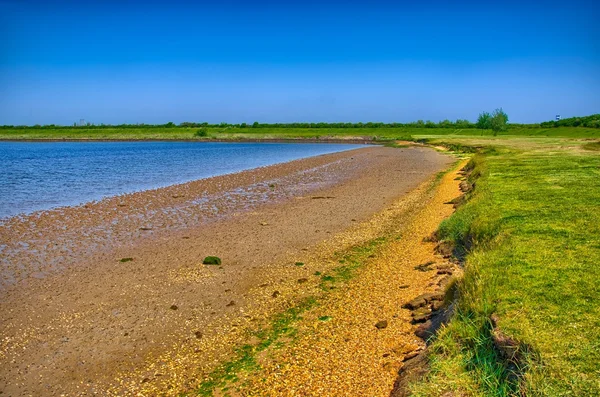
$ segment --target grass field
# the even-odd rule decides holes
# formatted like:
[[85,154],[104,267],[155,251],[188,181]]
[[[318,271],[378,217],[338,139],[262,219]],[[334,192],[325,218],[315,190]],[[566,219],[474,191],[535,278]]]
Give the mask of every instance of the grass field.
[[[404,139],[411,137],[450,137],[454,138],[469,137],[489,138],[495,136],[491,130],[442,128],[357,128],[353,129],[343,128],[236,128],[225,127],[221,128],[184,128],[180,127],[170,128],[163,127],[145,128],[61,128],[45,129],[0,128],[0,140],[106,140],[208,140],[281,139],[308,138],[325,140],[329,138],[375,138],[379,140]],[[600,138],[600,129],[576,127],[537,128],[513,127],[506,131],[498,133],[497,138],[508,139],[515,137],[536,137],[541,139],[549,137],[562,138],[574,138],[579,137]]]
[[[433,344],[431,356],[432,370],[427,378],[413,387],[414,395],[434,396],[453,391],[457,395],[495,396],[520,395],[569,396],[589,396],[600,395],[600,212],[600,155],[597,142],[559,139],[476,139],[464,137],[448,142],[485,147],[472,161],[471,182],[475,185],[466,204],[440,226],[440,237],[455,243],[457,254],[465,253],[465,275],[459,286],[458,308],[453,319]],[[518,343],[518,353],[511,360],[501,354],[494,342],[494,335],[498,330]],[[492,315],[498,316],[498,329],[493,329]],[[448,141],[446,137],[436,137],[433,142]]]
[[[425,140],[435,145],[446,144],[457,150],[474,147],[478,153],[472,158],[470,180],[474,185],[465,205],[440,226],[440,238],[452,241],[464,261],[465,275],[459,284],[459,295],[456,313],[447,327],[443,328],[431,350],[431,370],[426,379],[413,385],[413,392],[419,396],[463,395],[484,396],[530,395],[551,396],[600,396],[600,129],[567,127],[553,128],[524,128],[518,127],[494,136],[492,131],[412,128],[338,129],[212,128],[201,138],[195,136],[197,128],[109,129],[0,130],[0,139],[205,139],[241,140],[246,139],[266,139],[375,137],[379,140],[404,139]],[[503,357],[494,342],[498,332],[516,343],[516,353],[512,360]],[[493,315],[498,317],[496,329],[492,320]]]

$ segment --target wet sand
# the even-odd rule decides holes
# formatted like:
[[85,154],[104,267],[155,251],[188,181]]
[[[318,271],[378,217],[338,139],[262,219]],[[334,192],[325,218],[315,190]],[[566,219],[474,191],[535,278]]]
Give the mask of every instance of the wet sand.
[[[338,234],[382,210],[448,165],[451,159],[427,148],[399,149],[372,147],[348,152],[326,155],[165,188],[111,198],[99,202],[11,219],[0,224],[0,390],[6,395],[117,395],[133,393],[143,384],[166,375],[176,378],[178,387],[193,387],[195,379],[180,379],[209,370],[225,358],[238,329],[258,319],[251,312],[273,313],[289,304],[291,297],[263,306],[255,291],[264,291],[264,297],[308,271],[292,265],[307,259]],[[194,360],[177,368],[178,373],[163,374],[157,367],[172,368],[162,361],[166,356],[184,362],[193,353]],[[221,267],[200,264],[206,255],[217,255],[224,261]]]

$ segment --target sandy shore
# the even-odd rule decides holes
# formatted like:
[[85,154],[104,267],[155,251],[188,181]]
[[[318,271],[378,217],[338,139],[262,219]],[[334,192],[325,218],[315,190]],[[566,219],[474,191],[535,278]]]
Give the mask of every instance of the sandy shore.
[[[376,214],[450,164],[449,158],[426,148],[399,149],[372,147],[343,153],[326,155],[151,191],[111,198],[84,206],[61,209],[8,220],[0,225],[0,389],[6,395],[97,395],[133,393],[149,381],[169,375],[178,387],[193,387],[196,379],[187,377],[200,375],[225,359],[238,330],[258,319],[258,311],[266,316],[291,304],[292,296],[274,300],[270,294],[303,276],[309,270],[294,266],[294,262],[307,261],[338,234]],[[206,255],[219,255],[224,265],[207,267],[200,263]],[[188,363],[177,367],[177,373],[162,374],[169,358]]]

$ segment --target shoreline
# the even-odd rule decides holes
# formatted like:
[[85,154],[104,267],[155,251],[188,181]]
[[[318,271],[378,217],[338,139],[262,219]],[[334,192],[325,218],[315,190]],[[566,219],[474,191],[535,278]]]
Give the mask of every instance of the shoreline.
[[[300,161],[323,156],[332,155],[363,149],[368,146],[346,149],[330,153],[311,155],[294,160],[282,161],[256,167],[209,176],[194,179],[182,182],[175,183],[171,183],[161,186],[143,189],[135,190],[118,194],[109,195],[98,199],[93,199],[85,201],[80,201],[75,204],[60,205],[48,208],[19,213],[14,215],[0,217],[0,225],[14,218],[27,218],[33,216],[39,216],[48,211],[61,211],[99,203],[106,200],[112,200],[121,197],[126,197],[129,195],[147,192],[156,192],[162,189],[170,189],[192,183],[210,180],[217,178],[235,174],[240,174],[248,172],[260,172],[260,170],[266,169],[295,161]],[[105,141],[108,142],[136,142],[134,141]],[[154,141],[157,142],[177,142],[175,141]],[[221,142],[224,143],[239,143],[237,142]],[[334,143],[332,142],[320,142],[323,143]],[[346,142],[348,145],[353,143]]]
[[161,138],[144,138],[136,139],[126,138],[122,139],[86,138],[75,139],[69,138],[60,138],[10,139],[0,138],[0,142],[189,142],[208,143],[212,142],[225,143],[330,143],[365,144],[382,145],[393,140],[378,140],[373,136],[362,138],[352,138],[348,139],[340,138],[335,138],[331,139],[325,138],[259,138],[255,139],[243,138],[233,138],[229,139],[217,138],[183,139],[179,138],[175,139]]
[[[116,375],[131,373],[179,346],[186,346],[206,370],[217,361],[225,359],[231,346],[221,338],[235,332],[244,322],[257,320],[248,314],[258,304],[252,294],[258,288],[267,295],[265,311],[282,310],[293,295],[272,299],[273,290],[285,291],[285,285],[310,276],[308,267],[293,266],[295,262],[307,261],[320,245],[333,243],[334,236],[366,220],[421,184],[450,163],[448,157],[426,148],[395,149],[373,146],[363,149],[319,156],[165,188],[131,194],[84,206],[44,214],[27,222],[1,226],[0,235],[11,237],[2,253],[6,264],[32,266],[25,253],[47,256],[38,263],[41,268],[29,268],[21,282],[11,284],[1,293],[0,314],[3,321],[0,348],[0,388],[13,396],[28,393],[48,395],[102,393],[120,382]],[[215,254],[224,260],[219,268],[201,265],[202,257]],[[123,378],[138,385],[155,372],[139,377]],[[25,242],[19,254],[7,259],[7,252]],[[201,349],[208,340],[218,341],[205,351]],[[269,186],[274,179],[280,181],[273,190]]]

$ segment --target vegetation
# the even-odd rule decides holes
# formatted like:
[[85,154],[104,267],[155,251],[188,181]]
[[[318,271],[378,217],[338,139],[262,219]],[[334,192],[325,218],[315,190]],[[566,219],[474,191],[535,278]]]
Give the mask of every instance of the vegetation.
[[504,112],[502,108],[497,109],[491,114],[487,112],[482,112],[479,116],[476,124],[477,128],[482,129],[492,129],[496,135],[499,131],[506,131],[508,128],[508,115]]
[[[600,154],[592,148],[598,144],[578,141],[501,140],[491,139],[484,143],[463,138],[461,144],[476,144],[482,148],[470,163],[469,181],[474,187],[465,205],[439,227],[439,236],[455,244],[455,254],[465,258],[465,275],[459,286],[459,296],[455,316],[433,344],[430,358],[432,370],[425,380],[412,386],[416,396],[433,396],[447,393],[482,396],[537,395],[600,395],[600,306],[599,269],[600,254]],[[499,331],[516,343],[516,353],[512,360],[507,358],[495,342]]]
[[221,265],[222,263],[221,259],[219,257],[213,256],[208,256],[204,258],[203,263],[203,264],[208,265]]
[[255,122],[251,125],[244,123],[234,124],[228,123],[210,124],[206,122],[184,122],[177,124],[170,122],[163,124],[127,124],[113,125],[88,123],[84,126],[63,126],[54,124],[27,126],[0,125],[0,130],[24,130],[34,135],[35,131],[61,131],[65,133],[69,131],[84,131],[88,132],[100,130],[117,130],[122,131],[126,130],[145,131],[149,133],[153,130],[164,133],[169,132],[173,133],[178,130],[194,130],[195,136],[206,137],[210,131],[232,129],[246,130],[265,129],[269,130],[278,129],[339,129],[343,130],[354,129],[459,129],[479,129],[499,131],[503,131],[510,127],[529,128],[577,127],[600,128],[600,114],[583,117],[577,117],[569,118],[558,121],[550,121],[539,124],[508,124],[508,115],[500,108],[491,113],[485,112],[480,113],[476,124],[464,119],[457,119],[456,121],[444,120],[438,122],[419,120],[407,123],[360,122],[356,123],[343,122],[333,123],[318,122],[272,123],[263,123]]
[[581,127],[596,128],[600,128],[600,114],[596,114],[588,116],[582,117],[577,117],[567,118],[557,121],[550,121],[541,123],[540,126],[544,128],[559,127]]
[[[358,129],[332,128],[313,129],[309,128],[249,128],[243,129],[237,128],[205,127],[206,136],[197,136],[198,128],[107,128],[99,129],[77,128],[61,128],[50,129],[0,129],[0,140],[158,140],[233,140],[306,139],[320,140],[337,139],[356,139],[366,141],[393,142],[397,140],[409,140],[439,137],[449,137],[459,139],[463,137],[490,137],[494,135],[494,131],[471,128],[466,129],[446,128],[412,128],[407,127],[397,128]],[[600,137],[600,129],[580,127],[538,128],[509,125],[507,130],[495,133],[499,137],[510,139],[517,137],[572,137]]]
[[207,137],[208,135],[208,129],[203,127],[204,128],[201,128],[194,133],[194,136],[199,137]]

